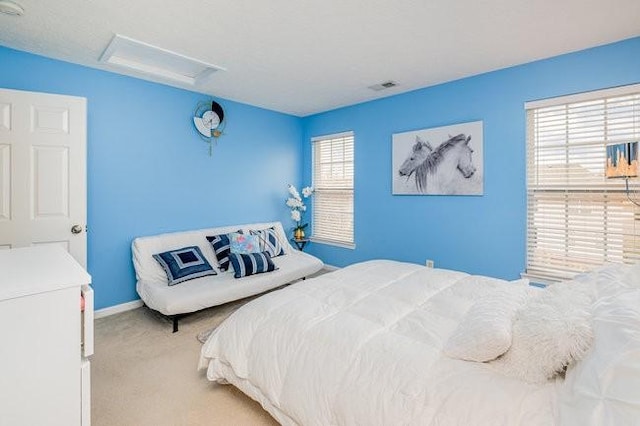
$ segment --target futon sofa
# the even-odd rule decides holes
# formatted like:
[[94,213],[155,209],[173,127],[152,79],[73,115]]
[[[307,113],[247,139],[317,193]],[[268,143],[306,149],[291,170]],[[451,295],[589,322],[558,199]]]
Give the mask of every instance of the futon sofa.
[[[132,243],[132,256],[137,280],[136,289],[143,302],[150,308],[170,318],[173,322],[173,332],[178,331],[178,319],[186,314],[258,294],[308,276],[323,268],[323,262],[318,258],[293,248],[286,235],[280,222],[270,222],[227,226],[164,234],[135,238]],[[272,271],[238,278],[234,278],[234,269],[230,263],[227,271],[222,270],[213,245],[207,238],[220,235],[229,235],[238,231],[250,236],[252,232],[271,229],[284,254],[270,258],[276,269]],[[157,258],[160,253],[180,249],[185,247],[196,247],[215,272],[215,275],[207,275],[170,285],[170,277]]]

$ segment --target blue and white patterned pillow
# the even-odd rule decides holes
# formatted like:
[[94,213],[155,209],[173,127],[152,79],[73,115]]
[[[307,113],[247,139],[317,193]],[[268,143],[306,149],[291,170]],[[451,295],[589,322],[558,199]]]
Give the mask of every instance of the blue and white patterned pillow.
[[241,233],[229,233],[230,245],[230,249],[231,253],[244,254],[254,253],[258,253],[262,251],[259,237],[255,235],[249,235]]
[[[229,260],[228,256],[230,252],[230,241],[229,234],[219,234],[221,235],[207,236],[206,237],[207,240],[211,245],[218,261],[218,266],[221,271],[226,271],[229,267]],[[240,230],[236,232],[242,233],[242,231]]]
[[242,254],[238,253],[230,253],[229,258],[234,270],[234,277],[237,278],[273,271],[278,269],[274,264],[270,256],[267,252],[261,252],[259,253]]
[[190,246],[153,255],[154,259],[162,266],[167,275],[169,286],[175,285],[188,280],[210,275],[216,275],[215,271],[204,257],[199,247],[195,246]]
[[267,229],[261,230],[251,230],[250,233],[259,237],[261,246],[261,251],[266,252],[272,257],[275,257],[286,254],[285,253],[284,249],[278,237],[276,230],[272,227]]

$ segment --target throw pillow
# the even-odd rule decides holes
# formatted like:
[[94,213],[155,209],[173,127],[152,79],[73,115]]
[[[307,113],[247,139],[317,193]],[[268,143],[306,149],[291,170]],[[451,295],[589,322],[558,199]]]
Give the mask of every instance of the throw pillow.
[[278,269],[274,264],[269,254],[265,252],[261,252],[259,253],[242,254],[238,253],[230,253],[229,258],[234,270],[234,277],[237,278],[273,271]]
[[231,253],[242,254],[257,253],[261,252],[260,245],[260,241],[258,237],[254,235],[247,235],[239,232],[229,234],[230,242],[230,249]]
[[[219,234],[221,235],[206,236],[207,241],[208,240],[212,247],[217,259],[219,268],[222,271],[226,271],[229,266],[229,260],[228,256],[230,252],[230,243],[229,234]],[[240,233],[243,231],[236,231]]]
[[506,352],[512,344],[512,323],[517,309],[525,303],[527,294],[527,286],[505,283],[503,287],[479,299],[469,310],[445,344],[444,351],[449,357],[468,361],[482,362],[491,361]]
[[272,227],[267,229],[261,230],[251,230],[250,233],[257,236],[260,240],[261,250],[269,253],[271,257],[276,257],[285,254],[284,248],[279,239],[275,228]]
[[175,285],[188,280],[210,275],[216,275],[215,271],[204,257],[199,247],[195,246],[190,246],[153,255],[154,259],[162,266],[167,275],[169,286]]
[[593,286],[576,281],[558,283],[540,291],[539,296],[529,299],[528,303],[517,312],[512,332],[512,345],[506,353],[489,364],[497,370],[509,376],[519,378],[530,383],[542,383],[563,372],[568,366],[582,358],[591,346],[593,339],[591,320],[593,297]]
[[608,263],[591,271],[580,274],[574,278],[574,280],[584,282],[594,282],[598,294],[606,294],[620,288],[639,288],[640,286],[640,262],[637,263],[631,265],[616,263]]
[[594,331],[594,345],[581,361],[567,370],[566,377],[559,393],[559,424],[568,425],[637,425],[640,418],[640,388],[637,381],[640,373],[640,289],[629,287],[609,288],[606,293],[602,293],[594,305],[593,327]]

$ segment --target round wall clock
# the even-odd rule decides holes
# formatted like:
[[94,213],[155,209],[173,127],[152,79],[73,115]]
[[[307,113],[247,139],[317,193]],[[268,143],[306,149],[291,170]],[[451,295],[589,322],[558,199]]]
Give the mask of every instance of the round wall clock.
[[213,101],[210,103],[200,103],[196,109],[193,119],[195,127],[201,135],[207,138],[218,137],[223,133],[219,128],[224,119],[224,112],[221,106],[217,102]]

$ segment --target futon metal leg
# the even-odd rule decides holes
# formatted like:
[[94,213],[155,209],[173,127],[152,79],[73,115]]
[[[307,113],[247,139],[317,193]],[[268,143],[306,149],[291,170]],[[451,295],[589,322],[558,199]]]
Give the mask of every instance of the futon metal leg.
[[176,333],[178,330],[178,316],[175,316],[172,318],[173,322],[173,333]]

